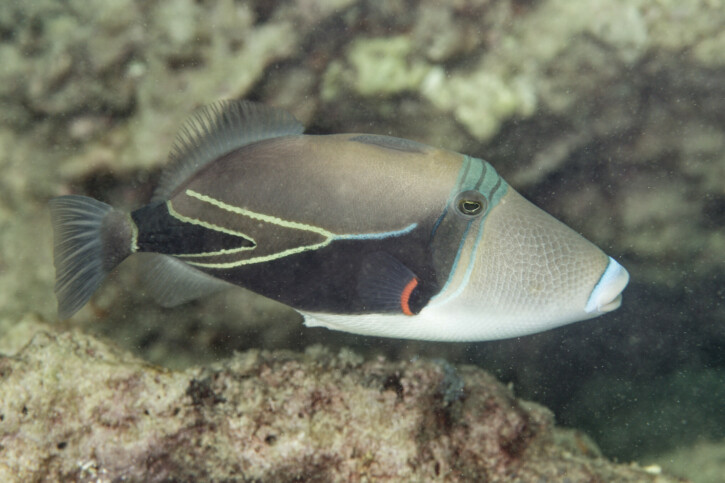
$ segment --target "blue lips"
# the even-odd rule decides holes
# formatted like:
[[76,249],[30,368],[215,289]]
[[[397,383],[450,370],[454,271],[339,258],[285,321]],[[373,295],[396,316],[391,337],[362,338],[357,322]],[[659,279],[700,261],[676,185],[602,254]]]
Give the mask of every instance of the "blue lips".
[[587,302],[585,309],[585,313],[597,314],[609,312],[618,308],[621,303],[621,293],[628,283],[629,279],[629,273],[616,261],[609,256],[609,262],[606,269],[592,291]]

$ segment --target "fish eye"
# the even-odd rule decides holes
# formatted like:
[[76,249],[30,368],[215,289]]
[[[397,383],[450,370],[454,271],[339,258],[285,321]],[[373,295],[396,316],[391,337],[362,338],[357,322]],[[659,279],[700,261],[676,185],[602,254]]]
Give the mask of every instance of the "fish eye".
[[464,214],[471,215],[475,215],[479,213],[482,209],[482,203],[474,200],[461,200],[459,203],[459,210]]
[[457,198],[455,205],[458,212],[467,217],[474,217],[483,213],[486,209],[487,205],[487,201],[483,195],[479,192],[474,190],[470,190],[460,194]]

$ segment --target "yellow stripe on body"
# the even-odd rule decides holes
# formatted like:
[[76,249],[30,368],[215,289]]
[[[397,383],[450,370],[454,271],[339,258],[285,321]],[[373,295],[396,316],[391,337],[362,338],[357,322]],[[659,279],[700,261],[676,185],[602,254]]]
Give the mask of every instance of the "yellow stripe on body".
[[302,230],[316,233],[327,238],[332,238],[338,235],[322,228],[297,222],[288,221],[272,216],[258,213],[228,204],[218,200],[191,190],[187,189],[185,193],[189,196],[208,203],[226,211],[245,216],[254,219],[289,228]]
[[[185,194],[200,201],[208,203],[218,208],[232,213],[279,226],[311,232],[322,236],[326,239],[319,243],[292,248],[276,253],[229,262],[219,263],[208,263],[187,261],[188,264],[199,267],[222,269],[232,268],[244,265],[267,262],[307,251],[315,250],[330,244],[337,235],[322,228],[297,222],[288,221],[272,216],[254,212],[240,207],[234,206],[195,191],[188,189]],[[179,220],[199,225],[209,229],[229,234],[241,236],[252,241],[255,246],[223,250],[212,252],[183,255],[178,255],[185,257],[199,257],[231,254],[256,248],[256,243],[252,238],[240,233],[203,221],[186,217],[176,212],[171,212],[172,208],[169,203],[169,212]]]
[[184,216],[176,211],[173,207],[170,200],[166,202],[169,214],[175,218],[183,222],[188,223],[206,228],[210,230],[244,238],[252,243],[256,246],[255,240],[241,232],[234,231],[220,226],[197,219]]
[[235,253],[252,250],[256,247],[256,243],[254,239],[243,233],[232,230],[197,219],[184,216],[175,210],[169,199],[166,203],[169,214],[180,221],[199,226],[215,231],[243,238],[253,244],[250,246],[243,246],[232,249],[226,249],[210,252],[203,252],[184,254],[172,254],[171,256],[182,258],[189,257],[197,257],[216,256]]
[[[255,212],[225,203],[187,188],[185,194],[200,201],[208,203],[225,211],[250,218],[283,227],[315,233],[325,238],[322,242],[292,248],[276,253],[229,262],[220,263],[186,262],[191,265],[199,267],[222,269],[234,268],[244,265],[267,262],[293,255],[322,248],[328,245],[334,240],[355,239],[366,239],[385,238],[391,236],[398,236],[411,231],[418,225],[414,223],[403,229],[379,233],[352,235],[339,235],[319,227],[302,223],[285,220],[280,218]],[[209,229],[246,238],[255,244],[251,247],[242,247],[235,249],[229,249],[206,253],[179,255],[185,257],[217,256],[246,251],[256,248],[256,241],[242,233],[231,230],[203,221],[186,217],[176,212],[172,212],[172,205],[167,201],[170,214],[179,220],[199,225]]]
[[217,251],[207,252],[203,252],[183,254],[173,254],[172,256],[183,258],[206,257],[218,256],[238,253],[255,249],[256,245],[254,246],[242,246],[237,248],[227,249],[222,249]]
[[199,267],[222,269],[233,268],[240,266],[257,263],[267,262],[306,251],[316,250],[330,244],[333,238],[329,238],[322,242],[317,244],[303,246],[289,249],[273,254],[230,262],[222,263],[215,263],[187,262],[188,264]]

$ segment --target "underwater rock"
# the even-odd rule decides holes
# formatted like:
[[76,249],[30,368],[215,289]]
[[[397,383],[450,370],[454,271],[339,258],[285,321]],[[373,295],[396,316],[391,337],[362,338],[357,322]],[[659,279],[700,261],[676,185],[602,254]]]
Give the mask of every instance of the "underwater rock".
[[[555,428],[551,412],[540,406],[514,398],[512,392],[481,369],[424,360],[394,363],[381,358],[365,361],[347,349],[334,354],[313,346],[303,354],[284,351],[248,351],[207,367],[194,367],[179,373],[152,366],[119,349],[77,332],[61,333],[40,332],[16,355],[0,357],[0,480],[5,481],[222,481],[349,481],[388,479],[399,481],[560,481],[564,476],[571,481],[673,481],[654,468],[644,469],[634,465],[616,465],[602,458],[588,438]],[[449,388],[461,384],[463,390],[450,392]]]

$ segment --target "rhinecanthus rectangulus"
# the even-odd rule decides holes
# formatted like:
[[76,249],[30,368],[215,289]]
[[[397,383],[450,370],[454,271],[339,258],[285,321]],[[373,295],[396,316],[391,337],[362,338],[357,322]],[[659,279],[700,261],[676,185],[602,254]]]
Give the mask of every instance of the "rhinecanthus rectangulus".
[[622,266],[584,238],[519,195],[486,161],[408,140],[371,134],[303,135],[303,125],[285,111],[245,101],[222,101],[200,109],[181,129],[170,154],[170,163],[150,203],[129,214],[84,196],[60,196],[50,201],[55,241],[56,292],[60,318],[69,318],[87,302],[109,271],[131,254],[142,253],[149,259],[142,265],[149,290],[161,304],[171,306],[236,285],[283,303],[304,314],[306,324],[362,334],[415,339],[463,341],[499,339],[527,334],[596,316],[618,308],[629,276]]

